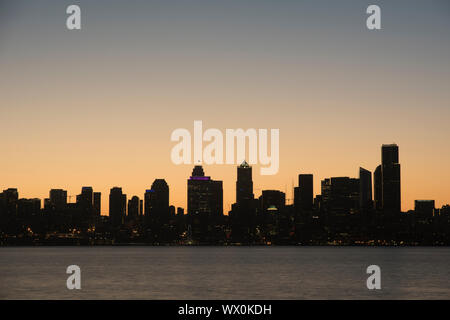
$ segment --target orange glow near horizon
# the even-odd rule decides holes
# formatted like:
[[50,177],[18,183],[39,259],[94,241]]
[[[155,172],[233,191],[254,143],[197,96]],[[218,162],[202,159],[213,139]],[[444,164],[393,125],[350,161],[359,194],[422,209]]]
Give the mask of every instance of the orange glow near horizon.
[[[292,187],[297,185],[298,173],[312,173],[314,177],[314,194],[320,194],[320,180],[329,177],[344,176],[357,177],[359,166],[373,172],[381,162],[381,144],[398,143],[401,169],[402,211],[413,209],[415,199],[435,199],[437,208],[450,202],[450,125],[450,42],[441,40],[448,36],[450,20],[442,4],[429,4],[426,10],[386,3],[382,30],[371,32],[365,27],[365,5],[289,1],[276,8],[270,3],[252,5],[239,1],[178,3],[141,1],[132,6],[125,2],[110,4],[84,1],[82,31],[67,31],[64,22],[65,6],[32,3],[5,6],[8,18],[0,21],[0,91],[0,125],[2,132],[0,167],[0,191],[10,187],[18,188],[20,197],[45,199],[52,188],[65,189],[74,201],[82,186],[92,186],[95,191],[102,193],[102,215],[108,215],[109,188],[120,186],[130,199],[134,194],[141,198],[156,178],[165,178],[170,188],[170,204],[186,208],[187,184],[193,165],[173,165],[169,152],[176,143],[170,141],[172,130],[186,127],[192,134],[194,120],[203,120],[203,128],[232,129],[280,129],[280,168],[275,176],[260,176],[258,164],[253,169],[254,193],[257,198],[263,189],[276,189],[286,192],[286,199],[292,199]],[[205,174],[224,183],[224,214],[235,200],[236,165],[204,165]]]

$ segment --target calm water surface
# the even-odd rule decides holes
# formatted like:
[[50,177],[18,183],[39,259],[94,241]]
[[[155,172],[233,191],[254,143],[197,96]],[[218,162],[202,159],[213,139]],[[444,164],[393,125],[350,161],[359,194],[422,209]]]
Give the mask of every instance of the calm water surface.
[[[376,248],[354,247],[37,247],[31,248],[12,247],[0,249],[0,299],[450,299],[450,248]],[[366,286],[366,267],[373,264],[380,265],[382,276],[382,290],[368,290]],[[66,285],[66,267],[73,264],[81,267],[82,290],[67,290]]]

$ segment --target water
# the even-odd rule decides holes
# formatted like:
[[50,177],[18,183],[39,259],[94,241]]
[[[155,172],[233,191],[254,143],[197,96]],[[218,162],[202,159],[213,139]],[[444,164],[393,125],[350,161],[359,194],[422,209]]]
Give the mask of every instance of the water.
[[[429,247],[415,248],[329,247],[37,247],[31,248],[9,247],[0,249],[0,299],[450,299],[450,248],[435,248]],[[81,266],[82,290],[67,290],[66,285],[66,267],[73,264]],[[366,286],[366,267],[373,264],[380,265],[382,290],[368,290]]]

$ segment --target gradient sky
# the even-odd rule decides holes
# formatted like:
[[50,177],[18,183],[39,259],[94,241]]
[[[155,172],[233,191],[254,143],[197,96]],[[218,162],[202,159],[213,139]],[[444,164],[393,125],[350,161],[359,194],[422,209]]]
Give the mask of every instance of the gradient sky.
[[[333,176],[357,177],[359,165],[373,172],[381,160],[381,145],[386,142],[399,144],[402,179],[402,210],[413,209],[415,199],[435,199],[438,207],[450,202],[450,1],[302,1],[298,0],[156,1],[0,1],[0,126],[2,130],[0,166],[0,188],[18,187],[20,197],[47,197],[50,188],[64,188],[71,195],[79,194],[82,186],[91,186],[102,193],[102,213],[107,215],[109,188],[120,185],[126,194],[142,197],[155,178],[165,178],[170,185],[170,204],[186,207],[187,180],[192,170],[192,165],[173,165],[170,159],[171,132],[178,127],[193,130],[193,120],[202,120],[204,128],[280,128],[280,170],[276,176],[260,176],[258,165],[254,171],[255,196],[259,196],[262,189],[281,189],[292,199],[292,184],[297,182],[297,173],[314,173],[314,194],[320,194],[320,180]],[[204,166],[206,174],[224,182],[224,212],[228,211],[235,198],[236,166]],[[79,4],[82,12],[82,31],[66,30],[66,7],[71,4]],[[366,7],[378,3],[382,12],[382,31],[369,31],[366,27]]]

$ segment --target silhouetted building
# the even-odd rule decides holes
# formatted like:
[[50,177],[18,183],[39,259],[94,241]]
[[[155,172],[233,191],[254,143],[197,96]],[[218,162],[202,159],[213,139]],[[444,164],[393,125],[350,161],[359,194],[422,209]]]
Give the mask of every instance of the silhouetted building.
[[17,210],[19,219],[26,225],[39,215],[41,207],[41,200],[37,198],[29,199],[25,199],[23,198],[18,200],[17,205]]
[[109,214],[111,221],[113,227],[116,228],[120,226],[124,223],[124,219],[126,214],[126,210],[125,206],[126,200],[126,194],[122,194],[122,188],[118,187],[114,187],[110,189],[109,202]]
[[284,209],[285,205],[285,193],[277,190],[263,190],[261,195],[259,199],[261,209],[264,211],[275,208],[278,210],[280,210]]
[[81,207],[86,208],[92,209],[93,207],[93,191],[92,187],[82,187],[82,189],[81,194],[77,196],[77,202]]
[[158,227],[168,223],[169,219],[169,187],[164,179],[155,179],[151,187],[151,190],[147,190],[149,195],[149,207],[148,216],[152,225]]
[[258,225],[260,226],[263,236],[264,242],[272,242],[277,239],[279,230],[278,223],[282,217],[285,212],[286,205],[285,204],[285,193],[277,190],[263,190],[259,200]]
[[252,201],[254,198],[253,189],[252,172],[252,168],[245,160],[237,169],[236,193],[236,202],[238,205],[246,201]]
[[435,201],[433,200],[415,200],[415,210],[414,208],[415,213],[418,218],[431,218],[434,216],[435,208]]
[[222,181],[214,181],[209,176],[205,176],[202,166],[195,166],[192,175],[188,181],[188,214],[205,214],[213,216],[223,216],[223,196]]
[[135,196],[133,196],[128,202],[128,217],[131,219],[137,219],[140,214],[140,201],[139,197]]
[[400,213],[401,209],[401,197],[400,174],[400,170],[398,146],[395,144],[390,144],[386,145],[382,145],[382,168],[382,207],[385,212]]
[[19,195],[18,194],[18,190],[15,188],[9,188],[5,190],[4,189],[1,198],[1,206],[2,212],[4,216],[15,216],[17,213],[17,203]]
[[231,234],[233,241],[248,243],[252,242],[255,236],[257,202],[255,202],[253,191],[252,168],[245,160],[242,164],[237,167],[236,196],[236,203],[232,205],[232,209],[229,214],[229,217],[232,230]]
[[361,209],[363,210],[367,210],[373,207],[372,198],[372,179],[371,172],[365,169],[360,167],[359,170],[359,181],[360,185],[359,192],[359,204]]
[[192,238],[201,242],[209,241],[213,242],[219,238],[219,233],[216,227],[223,216],[223,196],[222,181],[214,181],[209,176],[205,176],[202,166],[195,166],[193,170],[192,175],[187,181],[188,187],[187,208],[190,224],[192,228]]
[[323,206],[326,211],[342,214],[355,213],[359,206],[359,179],[344,177],[333,177],[322,180],[321,187]]
[[58,189],[51,189],[49,193],[49,205],[54,208],[58,210],[63,209],[65,209],[67,204],[67,192],[66,190]]
[[305,211],[311,211],[313,207],[313,174],[299,174],[298,179],[298,186],[294,190],[294,206],[296,210]]
[[93,204],[94,214],[98,216],[102,215],[101,214],[101,192],[94,192],[93,195]]
[[382,174],[381,165],[378,165],[374,172],[374,206],[376,210],[382,210]]

